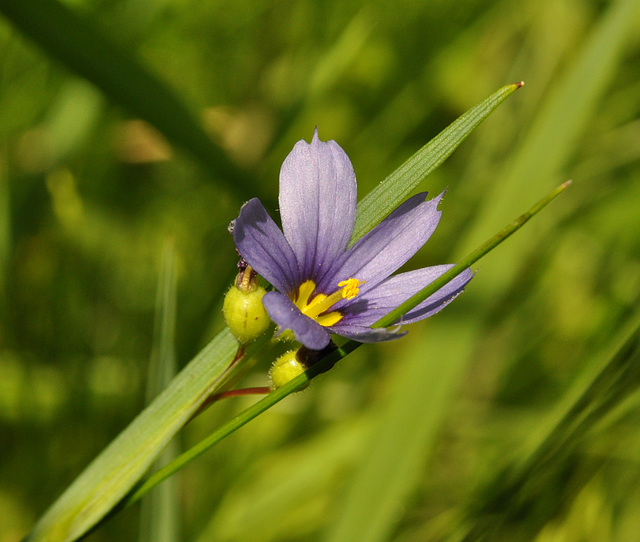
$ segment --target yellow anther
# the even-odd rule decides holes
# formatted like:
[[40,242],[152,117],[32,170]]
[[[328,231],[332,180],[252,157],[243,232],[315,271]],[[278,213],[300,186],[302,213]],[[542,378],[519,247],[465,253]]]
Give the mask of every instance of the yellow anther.
[[358,279],[352,278],[347,279],[349,280],[339,282],[337,286],[342,287],[341,294],[342,298],[350,300],[354,298],[358,295],[359,291],[359,286],[365,282],[361,283]]
[[338,311],[329,312],[332,306],[342,299],[353,299],[359,294],[359,286],[365,283],[354,278],[350,278],[337,284],[339,289],[329,295],[319,293],[312,297],[316,287],[314,281],[308,280],[301,284],[296,295],[294,296],[293,301],[303,314],[315,320],[321,325],[326,327],[330,327],[342,319],[342,314]]

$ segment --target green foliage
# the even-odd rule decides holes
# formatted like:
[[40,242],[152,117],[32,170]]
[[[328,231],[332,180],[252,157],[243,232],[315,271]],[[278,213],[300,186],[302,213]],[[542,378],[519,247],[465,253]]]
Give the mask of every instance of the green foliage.
[[[463,113],[503,84],[524,79],[527,85],[508,99],[420,186],[434,194],[448,188],[439,229],[411,267],[457,260],[554,187],[571,177],[574,186],[519,233],[484,259],[467,291],[440,315],[408,328],[409,336],[395,343],[360,347],[302,393],[291,396],[186,466],[177,493],[185,540],[257,541],[370,540],[634,540],[638,533],[639,434],[637,308],[640,297],[640,129],[639,3],[635,1],[558,0],[364,3],[318,2],[69,2],[0,0],[0,138],[0,541],[24,537],[51,504],[143,408],[149,356],[173,337],[180,368],[217,335],[232,358],[238,345],[222,328],[222,298],[235,273],[235,252],[226,228],[243,201],[259,194],[274,212],[279,166],[296,139],[310,139],[316,124],[322,139],[336,139],[352,157],[364,210],[377,184]],[[175,303],[175,324],[165,322],[164,339],[154,339],[155,297],[166,234],[174,238],[176,292],[163,314]],[[218,403],[181,431],[182,444],[191,448],[256,400],[238,397]],[[134,507],[101,524],[86,540],[135,540],[139,520]],[[280,353],[264,351],[240,385],[268,385],[268,366]],[[168,438],[198,406],[191,403],[172,427],[141,426],[139,439],[156,432]],[[205,390],[215,376],[210,361],[188,372]],[[132,460],[129,480],[136,479],[154,458]]]
[[[162,262],[158,284],[158,291],[156,301],[156,317],[154,333],[154,342],[148,374],[146,400],[147,406],[168,387],[176,375],[175,342],[174,332],[177,307],[176,252],[174,244],[169,238],[164,245]],[[180,540],[180,505],[178,487],[180,476],[176,476],[151,493],[142,504],[139,542],[175,542]],[[160,468],[174,460],[179,454],[179,441],[173,438],[159,456],[154,467]]]
[[409,196],[422,180],[445,161],[473,130],[511,94],[524,83],[515,83],[499,89],[476,106],[459,117],[448,127],[430,141],[363,198],[359,203],[357,217],[352,239],[353,243],[369,231]]

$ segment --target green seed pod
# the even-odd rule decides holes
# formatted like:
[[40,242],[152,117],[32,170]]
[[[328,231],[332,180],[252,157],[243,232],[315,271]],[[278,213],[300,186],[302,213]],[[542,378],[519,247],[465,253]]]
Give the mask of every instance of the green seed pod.
[[273,390],[283,386],[305,371],[308,367],[297,358],[297,351],[289,351],[275,361],[270,371],[270,374]]
[[223,305],[223,312],[226,323],[233,335],[242,343],[246,343],[255,339],[263,333],[268,327],[270,323],[270,319],[262,303],[262,298],[267,291],[255,283],[251,288],[241,288],[234,285],[226,294]]

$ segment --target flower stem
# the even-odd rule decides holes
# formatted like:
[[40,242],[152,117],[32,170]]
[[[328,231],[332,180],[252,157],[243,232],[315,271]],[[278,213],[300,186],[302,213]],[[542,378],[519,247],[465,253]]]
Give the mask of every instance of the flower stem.
[[[122,500],[113,512],[133,504],[154,487],[179,470],[186,464],[235,431],[289,395],[304,386],[318,375],[332,367],[336,363],[361,345],[354,341],[348,341],[329,353],[306,371],[283,386],[275,390],[236,416],[205,439],[141,482]],[[378,321],[371,327],[382,327],[390,325],[406,313],[435,292],[509,237],[569,186],[572,181],[567,181],[561,185],[519,217],[504,228],[485,243],[469,254],[458,264]],[[225,392],[212,397],[228,396],[232,394],[238,395],[244,390],[235,390],[235,392]]]
[[137,501],[155,486],[179,470],[186,464],[206,451],[215,444],[241,427],[292,393],[329,368],[339,360],[343,358],[361,345],[353,341],[348,341],[345,345],[334,350],[317,363],[310,367],[307,371],[271,393],[236,416],[195,446],[183,453],[174,460],[154,473],[146,480],[139,483],[117,506],[118,510],[124,508]]

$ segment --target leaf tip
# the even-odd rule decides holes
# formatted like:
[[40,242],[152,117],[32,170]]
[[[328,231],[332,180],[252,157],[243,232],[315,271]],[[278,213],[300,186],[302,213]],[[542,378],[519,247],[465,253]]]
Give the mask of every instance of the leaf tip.
[[524,81],[520,81],[513,84],[517,87],[515,88],[520,88],[524,86],[525,84],[525,82]]

